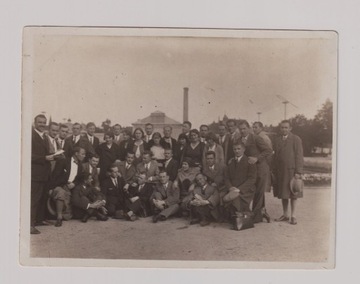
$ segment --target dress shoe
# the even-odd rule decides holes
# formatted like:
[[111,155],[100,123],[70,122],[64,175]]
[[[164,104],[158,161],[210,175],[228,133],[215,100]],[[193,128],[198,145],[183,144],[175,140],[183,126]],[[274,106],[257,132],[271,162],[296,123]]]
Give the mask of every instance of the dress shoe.
[[104,215],[99,212],[96,212],[95,215],[97,219],[97,220],[102,221],[107,221],[108,219],[108,217]]
[[131,222],[138,220],[138,217],[134,214],[130,216],[129,217],[129,221],[133,221]]
[[198,218],[197,218],[192,219],[190,221],[190,225],[196,224],[201,222],[200,221]]
[[165,216],[161,215],[159,217],[160,222],[161,221],[165,221],[167,218]]
[[57,219],[55,223],[55,227],[61,227],[62,225],[62,219]]
[[279,218],[275,219],[276,222],[289,221],[289,217],[283,215]]
[[158,214],[156,215],[154,215],[152,219],[153,223],[157,223],[159,221],[160,217],[160,215]]
[[210,224],[211,223],[207,220],[205,219],[200,222],[200,226],[206,226]]
[[289,223],[293,225],[296,225],[297,223],[297,219],[295,217],[291,217],[290,220],[290,222]]
[[90,215],[89,214],[85,214],[83,218],[82,217],[81,222],[86,223],[90,217]]
[[30,230],[30,234],[40,234],[40,231],[36,229],[36,228],[31,226]]
[[271,221],[269,214],[265,211],[265,213],[264,211],[262,215],[263,219],[264,219],[268,222],[266,223],[270,223]]

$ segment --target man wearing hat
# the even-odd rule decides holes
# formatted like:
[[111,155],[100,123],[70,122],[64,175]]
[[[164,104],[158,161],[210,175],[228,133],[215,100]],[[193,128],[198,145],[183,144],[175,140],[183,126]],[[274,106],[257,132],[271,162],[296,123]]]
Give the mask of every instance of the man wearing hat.
[[[273,185],[274,192],[274,196],[282,199],[283,215],[274,221],[288,221],[294,225],[298,224],[295,215],[297,202],[297,198],[303,197],[302,190],[296,190],[295,184],[299,183],[292,179],[301,179],[301,175],[303,172],[303,155],[302,140],[297,136],[291,133],[291,126],[290,121],[285,120],[280,123],[280,131],[281,135],[275,140],[274,147],[274,155],[273,172],[275,177],[275,181]],[[288,208],[289,200],[290,198],[291,208],[290,219],[289,217]],[[294,187],[290,187],[292,183]]]
[[235,157],[230,160],[226,171],[225,172],[225,185],[228,191],[228,193],[224,196],[223,200],[225,206],[229,209],[230,213],[234,213],[234,211],[241,212],[250,212],[250,204],[253,199],[255,190],[255,185],[257,173],[257,168],[255,164],[250,164],[248,161],[248,157],[244,154],[245,150],[245,146],[242,142],[238,142],[233,145],[233,149]]

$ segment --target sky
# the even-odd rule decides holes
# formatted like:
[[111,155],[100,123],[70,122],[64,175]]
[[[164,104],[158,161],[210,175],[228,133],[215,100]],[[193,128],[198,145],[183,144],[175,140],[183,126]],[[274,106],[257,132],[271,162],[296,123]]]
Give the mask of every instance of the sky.
[[194,127],[220,120],[225,114],[230,118],[242,118],[252,122],[258,120],[258,112],[261,112],[260,119],[266,125],[277,125],[284,117],[284,98],[291,102],[287,107],[287,118],[300,113],[311,119],[327,98],[336,103],[337,79],[337,44],[333,37],[298,37],[294,31],[294,37],[256,37],[225,38],[191,37],[168,37],[76,35],[65,35],[47,34],[34,36],[31,56],[32,80],[32,105],[33,115],[43,112],[54,121],[61,122],[68,118],[78,122],[86,123],[92,121],[99,125],[107,118],[116,123],[127,126],[157,110],[163,111],[168,116],[180,122],[183,120],[183,87],[189,87],[189,118]]

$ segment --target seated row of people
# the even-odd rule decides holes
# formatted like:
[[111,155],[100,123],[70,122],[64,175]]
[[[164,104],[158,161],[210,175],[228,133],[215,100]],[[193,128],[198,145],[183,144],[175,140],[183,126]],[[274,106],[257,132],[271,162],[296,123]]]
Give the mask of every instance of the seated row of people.
[[166,157],[164,164],[159,167],[157,161],[152,159],[151,151],[144,151],[140,164],[134,165],[135,154],[131,152],[127,153],[125,161],[120,161],[110,165],[105,178],[99,181],[97,163],[99,159],[96,154],[90,157],[87,163],[82,163],[86,155],[85,149],[76,148],[74,154],[71,158],[59,160],[56,163],[50,185],[51,191],[51,200],[55,203],[56,221],[55,226],[60,227],[63,221],[72,218],[79,218],[85,223],[92,215],[102,221],[106,221],[110,217],[134,221],[141,217],[153,216],[153,222],[162,221],[179,212],[184,216],[190,216],[191,224],[199,222],[203,226],[209,224],[210,220],[222,221],[236,211],[250,211],[249,205],[253,198],[256,176],[256,166],[248,163],[244,155],[245,147],[242,143],[233,145],[236,158],[231,160],[228,166],[216,162],[216,154],[213,150],[206,153],[206,166],[201,168],[189,158],[184,158],[179,170],[177,161],[172,158],[172,149],[165,149]]

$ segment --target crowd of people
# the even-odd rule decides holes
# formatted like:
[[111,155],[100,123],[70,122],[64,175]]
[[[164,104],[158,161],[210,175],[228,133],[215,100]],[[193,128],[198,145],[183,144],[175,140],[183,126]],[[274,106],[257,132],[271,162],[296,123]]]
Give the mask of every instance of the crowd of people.
[[[255,122],[252,126],[245,120],[238,122],[229,118],[225,124],[220,123],[216,133],[210,132],[208,125],[201,125],[199,130],[193,129],[190,121],[183,122],[183,131],[176,140],[172,135],[172,126],[164,126],[162,133],[155,132],[152,124],[146,124],[145,129],[137,128],[132,133],[117,124],[104,134],[103,144],[95,135],[96,125],[90,121],[82,131],[80,123],[74,123],[69,136],[69,125],[52,122],[47,125],[47,118],[41,114],[35,117],[32,133],[31,177],[31,207],[30,234],[39,234],[38,226],[49,225],[48,221],[52,216],[55,220],[55,227],[61,227],[64,220],[77,219],[85,223],[93,217],[100,221],[107,221],[109,217],[131,221],[135,221],[139,218],[151,216],[152,222],[165,221],[171,216],[189,219],[190,224],[198,224],[205,226],[212,222],[230,222],[237,212],[250,212],[255,224],[264,221],[272,222],[265,206],[265,192],[273,188],[274,196],[282,200],[283,215],[274,220],[297,224],[296,213],[297,199],[303,195],[292,190],[290,183],[293,178],[301,179],[303,168],[302,140],[291,132],[290,121],[285,120],[280,123],[280,135],[273,142],[263,130],[263,123]],[[289,213],[289,201],[292,208]]]

